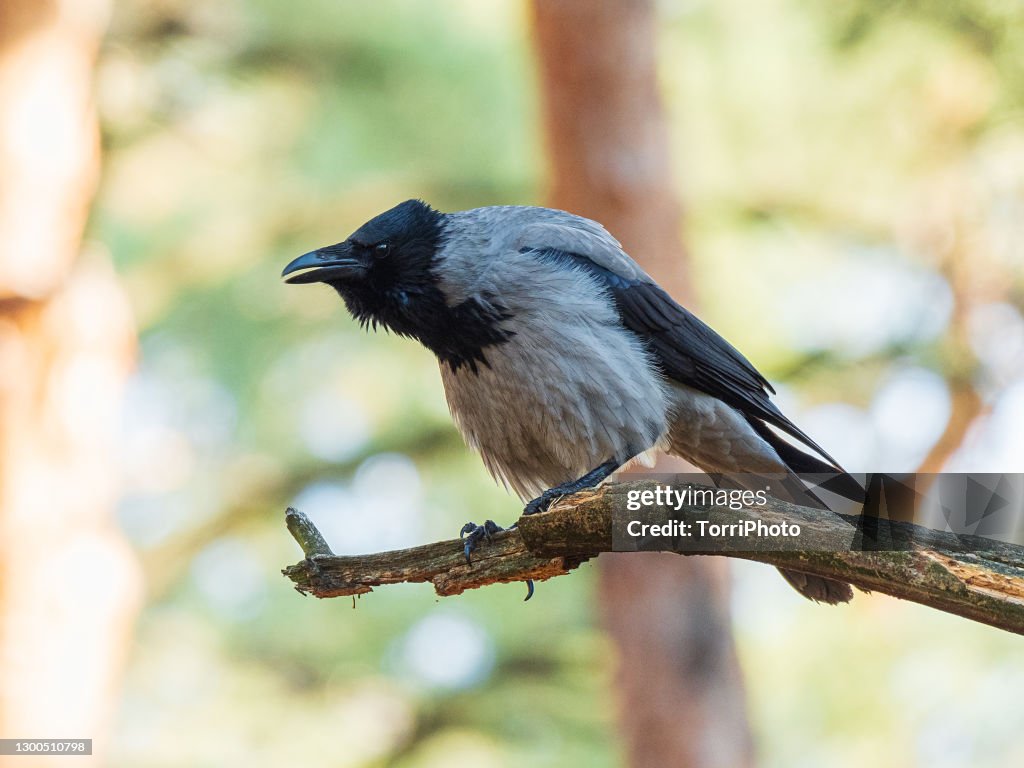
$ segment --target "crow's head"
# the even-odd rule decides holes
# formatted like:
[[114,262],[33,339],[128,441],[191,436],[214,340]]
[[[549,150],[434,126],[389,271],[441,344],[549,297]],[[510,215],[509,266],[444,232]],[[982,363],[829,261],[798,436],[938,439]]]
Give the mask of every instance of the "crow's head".
[[353,232],[345,241],[304,254],[287,265],[281,274],[291,284],[321,282],[330,285],[341,295],[350,311],[361,323],[382,324],[402,334],[416,335],[415,319],[419,308],[438,299],[437,280],[431,269],[442,242],[445,216],[419,200],[409,200],[375,217]]
[[364,326],[382,326],[402,335],[415,338],[436,354],[440,361],[455,370],[465,366],[475,373],[478,363],[487,364],[485,349],[508,340],[515,334],[502,325],[511,318],[496,297],[486,292],[452,301],[444,295],[440,271],[445,270],[445,259],[439,257],[450,241],[458,241],[457,227],[452,229],[452,216],[436,211],[421,201],[409,200],[368,221],[343,242],[307,253],[288,264],[281,275],[290,283],[323,282],[333,287],[341,296],[351,314]]

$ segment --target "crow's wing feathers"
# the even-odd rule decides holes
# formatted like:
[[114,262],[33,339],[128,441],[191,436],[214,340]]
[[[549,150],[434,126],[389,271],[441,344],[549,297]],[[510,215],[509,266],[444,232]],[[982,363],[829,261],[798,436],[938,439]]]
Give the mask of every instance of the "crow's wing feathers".
[[598,267],[607,271],[616,278],[621,280],[654,282],[631,257],[624,252],[619,242],[598,223],[587,219],[551,209],[541,209],[549,219],[526,224],[518,233],[514,247],[521,252],[529,250],[543,251],[552,250],[584,256]]
[[761,420],[786,432],[817,452],[838,469],[838,463],[816,443],[785,416],[769,398],[769,392],[775,393],[770,384],[742,354],[706,324],[676,302],[635,263],[607,233],[603,236],[588,229],[549,225],[531,228],[520,241],[519,252],[588,272],[609,293],[619,311],[623,324],[643,340],[666,376],[724,401],[748,417]]

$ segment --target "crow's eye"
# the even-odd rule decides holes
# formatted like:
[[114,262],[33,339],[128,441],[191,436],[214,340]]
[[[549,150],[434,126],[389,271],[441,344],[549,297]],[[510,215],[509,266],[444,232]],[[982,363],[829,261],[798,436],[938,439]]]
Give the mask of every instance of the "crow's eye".
[[391,248],[390,244],[385,241],[374,246],[373,253],[376,258],[384,258],[389,255]]

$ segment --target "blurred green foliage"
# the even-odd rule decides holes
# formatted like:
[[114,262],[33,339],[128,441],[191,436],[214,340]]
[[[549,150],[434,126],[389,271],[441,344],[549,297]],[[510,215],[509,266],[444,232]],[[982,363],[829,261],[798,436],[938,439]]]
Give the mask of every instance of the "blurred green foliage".
[[[299,557],[279,513],[297,498],[322,506],[338,549],[360,545],[380,520],[380,545],[450,537],[468,519],[510,520],[518,504],[495,485],[451,429],[433,359],[409,341],[360,333],[329,289],[282,287],[278,271],[293,255],[341,239],[368,217],[404,199],[421,196],[442,209],[541,201],[544,167],[526,7],[516,2],[415,2],[124,0],[118,4],[98,73],[106,167],[89,237],[110,251],[130,293],[141,328],[142,355],[126,418],[126,488],[121,520],[148,564],[151,592],[115,728],[112,765],[581,765],[618,765],[620,748],[613,729],[612,650],[596,626],[590,570],[540,585],[535,600],[523,607],[521,587],[498,587],[438,603],[427,586],[388,588],[351,604],[300,598],[276,571]],[[935,375],[941,414],[946,288],[940,269],[944,200],[954,199],[985,275],[995,263],[1010,283],[995,299],[1020,321],[1019,219],[1024,192],[1024,74],[1019,54],[1024,18],[1017,3],[725,1],[659,3],[663,87],[671,115],[677,168],[704,315],[770,374],[793,374],[785,405],[818,425],[808,429],[840,457],[873,469],[886,433],[864,434],[878,389],[905,368]],[[1015,697],[1024,669],[1011,639],[952,618],[866,596],[841,611],[805,605],[760,571],[740,570],[736,602],[739,638],[764,765],[1019,765],[1024,757]],[[391,526],[373,468],[380,458],[402,471],[409,503]],[[910,285],[899,308],[880,305],[867,274]],[[935,434],[926,432],[908,451],[919,459]]]

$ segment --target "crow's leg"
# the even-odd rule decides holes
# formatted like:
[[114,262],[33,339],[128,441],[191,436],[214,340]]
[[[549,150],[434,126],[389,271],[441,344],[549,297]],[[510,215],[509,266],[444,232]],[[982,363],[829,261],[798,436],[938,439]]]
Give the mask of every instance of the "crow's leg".
[[[562,496],[596,486],[620,467],[624,462],[613,459],[602,464],[576,480],[556,486],[545,491],[538,497],[529,502],[524,509],[523,515],[533,514],[545,511],[553,501]],[[460,537],[464,542],[464,554],[467,564],[472,564],[471,555],[484,539],[490,544],[493,534],[506,530],[490,520],[486,520],[482,526],[472,522],[467,522],[460,531]],[[533,581],[527,581],[528,593],[525,599],[529,600],[534,592]],[[515,528],[514,524],[509,528]]]
[[576,480],[561,484],[544,491],[540,496],[530,501],[524,509],[523,515],[528,515],[546,511],[553,501],[563,496],[596,486],[608,477],[620,467],[623,462],[613,459],[602,464]]

